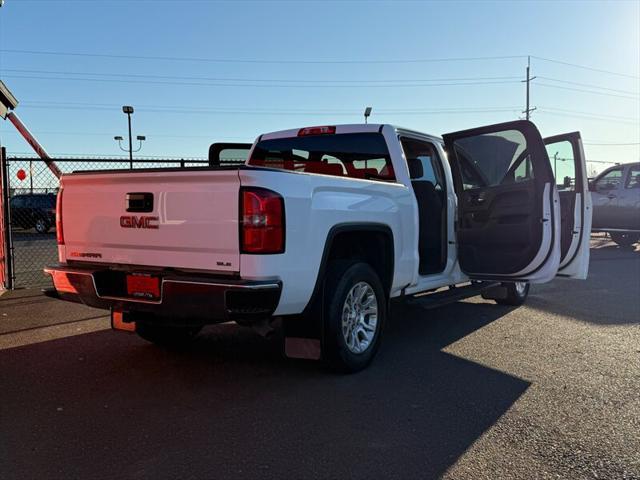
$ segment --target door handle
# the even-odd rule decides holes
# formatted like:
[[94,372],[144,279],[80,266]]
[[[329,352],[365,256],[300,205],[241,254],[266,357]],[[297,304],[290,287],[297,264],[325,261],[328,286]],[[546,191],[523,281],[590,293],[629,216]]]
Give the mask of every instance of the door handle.
[[477,193],[479,194],[474,194],[469,196],[467,200],[469,204],[474,205],[481,205],[485,202],[486,198],[484,193]]
[[612,199],[616,198],[616,195],[610,194],[606,196],[608,197],[606,198]]

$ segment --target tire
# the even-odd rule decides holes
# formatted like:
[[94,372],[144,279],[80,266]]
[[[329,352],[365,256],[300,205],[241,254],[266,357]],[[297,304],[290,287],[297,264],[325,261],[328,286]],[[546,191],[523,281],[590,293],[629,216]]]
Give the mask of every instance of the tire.
[[35,220],[35,222],[34,227],[37,233],[41,234],[45,234],[49,231],[51,227],[49,223],[43,218],[39,218]]
[[201,326],[191,327],[179,327],[160,325],[144,322],[136,322],[136,333],[143,339],[160,346],[170,348],[178,348],[187,346],[193,341],[202,328]]
[[610,235],[613,241],[621,247],[627,248],[632,246],[632,245],[640,240],[640,236],[634,233],[616,232],[609,232]]
[[348,261],[335,261],[329,265],[324,284],[323,335],[323,358],[332,369],[346,373],[359,372],[370,364],[378,350],[387,314],[387,301],[383,286],[376,272],[367,263]]
[[530,284],[525,282],[513,282],[509,283],[503,283],[503,286],[507,288],[507,294],[506,298],[500,299],[495,299],[496,303],[501,305],[518,306],[524,304],[528,295],[530,287]]

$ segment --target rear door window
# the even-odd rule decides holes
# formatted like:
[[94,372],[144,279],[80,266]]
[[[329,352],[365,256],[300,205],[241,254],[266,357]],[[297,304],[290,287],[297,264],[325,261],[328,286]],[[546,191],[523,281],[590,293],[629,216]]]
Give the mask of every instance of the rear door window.
[[412,162],[416,161],[420,162],[422,172],[420,176],[412,176],[411,180],[427,181],[433,184],[436,191],[445,191],[445,186],[444,175],[437,151],[434,145],[425,141],[408,138],[401,138],[401,142],[407,161]]
[[38,201],[37,204],[38,208],[49,209],[55,208],[56,198],[54,195],[44,195],[40,197],[38,197]]
[[556,184],[559,191],[575,191],[576,183],[576,166],[573,147],[570,141],[566,140],[546,145],[547,153],[551,163],[556,180]]
[[249,165],[269,167],[300,172],[383,181],[396,181],[387,146],[381,133],[353,133],[344,134],[311,135],[277,139],[262,140],[257,144],[249,161]]
[[464,190],[476,188],[493,187],[513,183],[527,182],[533,179],[534,174],[530,156],[527,150],[527,142],[522,132],[515,130],[507,130],[499,132],[458,139],[453,146],[458,157]]
[[629,174],[625,188],[630,189],[640,189],[640,167],[631,167],[629,173]]

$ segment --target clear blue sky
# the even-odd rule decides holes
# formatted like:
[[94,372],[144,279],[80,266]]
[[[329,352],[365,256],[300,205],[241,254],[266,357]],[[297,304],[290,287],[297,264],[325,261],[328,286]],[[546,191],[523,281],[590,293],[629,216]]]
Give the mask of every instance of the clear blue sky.
[[[135,105],[134,133],[147,135],[142,155],[206,156],[208,144],[216,140],[251,141],[261,132],[309,125],[360,122],[365,105],[373,105],[372,121],[392,123],[436,134],[520,117],[524,107],[526,54],[624,74],[614,75],[532,58],[532,106],[539,107],[532,117],[544,135],[581,130],[589,159],[607,161],[637,161],[640,157],[640,2],[514,2],[345,1],[85,0],[6,0],[0,11],[0,75],[20,99],[19,114],[52,154],[122,154],[111,137],[126,134],[126,121],[119,105]],[[0,136],[10,152],[29,152],[28,147],[13,131],[11,126],[2,121]],[[366,63],[371,62],[507,56],[519,57],[487,60]],[[34,54],[25,51],[107,55],[102,56]],[[173,57],[177,59],[122,58],[118,56]]]

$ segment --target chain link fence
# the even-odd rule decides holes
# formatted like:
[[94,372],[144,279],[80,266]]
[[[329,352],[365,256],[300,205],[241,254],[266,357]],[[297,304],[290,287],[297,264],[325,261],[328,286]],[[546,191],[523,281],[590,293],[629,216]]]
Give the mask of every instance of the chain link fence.
[[[56,199],[59,186],[59,182],[41,159],[35,158],[14,156],[7,158],[7,167],[9,183],[8,194],[10,217],[10,230],[12,250],[13,280],[13,288],[36,288],[49,286],[49,277],[43,274],[43,266],[57,262],[56,221]],[[63,173],[97,170],[128,170],[132,167],[128,158],[95,158],[59,158],[53,159]],[[164,168],[185,168],[209,166],[209,160],[205,158],[182,158],[178,159],[156,158],[142,158],[133,160],[133,169]],[[220,158],[221,165],[239,165],[245,162],[244,158],[227,158]]]

